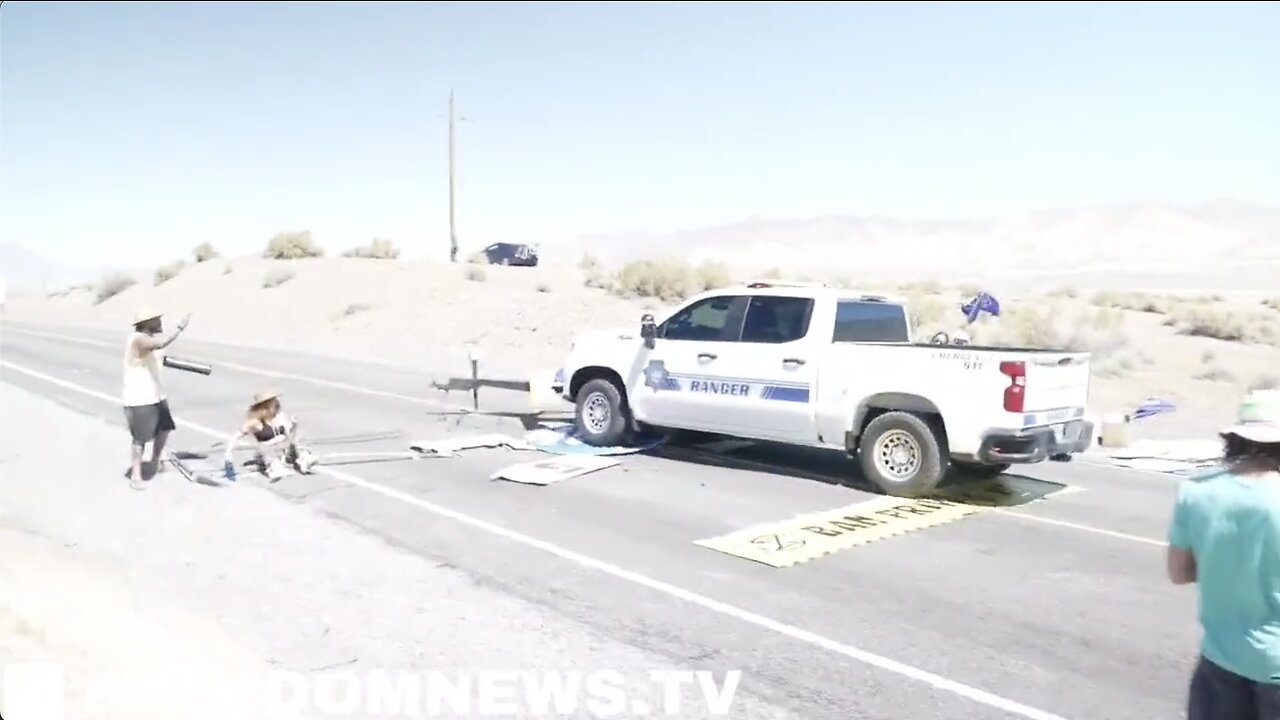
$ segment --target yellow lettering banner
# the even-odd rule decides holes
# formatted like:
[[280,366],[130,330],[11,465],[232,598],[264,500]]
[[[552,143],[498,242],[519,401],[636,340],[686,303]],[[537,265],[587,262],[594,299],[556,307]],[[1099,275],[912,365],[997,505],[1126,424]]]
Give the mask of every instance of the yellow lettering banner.
[[788,520],[759,525],[715,538],[696,541],[696,545],[775,567],[786,567],[878,540],[948,523],[991,508],[1015,506],[1037,501],[1066,487],[1060,484],[1017,477],[1002,477],[997,480],[940,491],[932,497],[912,499],[881,497],[835,509],[802,515]]

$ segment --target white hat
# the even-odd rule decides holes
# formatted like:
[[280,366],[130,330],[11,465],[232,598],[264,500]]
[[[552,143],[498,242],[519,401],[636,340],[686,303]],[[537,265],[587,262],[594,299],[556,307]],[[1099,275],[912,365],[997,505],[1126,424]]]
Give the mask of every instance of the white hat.
[[135,309],[133,324],[137,325],[150,320],[162,317],[163,313],[149,306],[143,306]]
[[1219,431],[1221,435],[1235,435],[1246,440],[1259,443],[1280,443],[1280,389],[1254,390],[1247,394],[1239,407],[1237,424]]

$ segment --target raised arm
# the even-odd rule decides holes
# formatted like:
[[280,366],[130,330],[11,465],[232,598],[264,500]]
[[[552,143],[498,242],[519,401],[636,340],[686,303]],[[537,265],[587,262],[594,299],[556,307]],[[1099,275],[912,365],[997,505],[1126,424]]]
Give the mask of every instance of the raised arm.
[[135,347],[140,354],[160,349],[166,348],[174,342],[183,332],[187,326],[190,320],[190,315],[187,315],[179,322],[174,331],[165,336],[155,336],[137,335],[134,341]]

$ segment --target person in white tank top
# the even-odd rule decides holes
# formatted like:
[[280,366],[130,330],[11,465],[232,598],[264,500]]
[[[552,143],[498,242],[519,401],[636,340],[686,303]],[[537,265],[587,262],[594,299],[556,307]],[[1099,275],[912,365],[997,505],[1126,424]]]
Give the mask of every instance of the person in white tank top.
[[176,427],[163,386],[162,373],[165,349],[181,335],[189,322],[190,316],[184,317],[172,333],[162,337],[163,328],[161,312],[141,307],[135,314],[133,328],[125,344],[122,366],[122,389],[121,396],[127,425],[131,435],[131,486],[137,489],[145,488],[142,458],[145,447],[149,442],[152,446],[150,465],[158,472],[161,465],[161,458],[168,436]]

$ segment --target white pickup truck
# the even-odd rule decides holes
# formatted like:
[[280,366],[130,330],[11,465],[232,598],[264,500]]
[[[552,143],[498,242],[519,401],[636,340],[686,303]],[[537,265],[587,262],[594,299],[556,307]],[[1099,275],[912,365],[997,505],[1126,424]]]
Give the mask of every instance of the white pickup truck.
[[844,450],[858,457],[864,475],[889,495],[911,497],[930,493],[954,466],[975,474],[998,475],[1014,463],[1034,463],[1087,450],[1093,435],[1093,425],[1084,418],[1090,383],[1089,353],[1082,352],[913,343],[907,307],[900,301],[831,288],[761,282],[699,294],[657,321],[646,314],[637,330],[587,333],[576,337],[556,381],[556,391],[576,406],[576,431],[585,443],[601,446],[624,444],[632,433],[646,429],[688,430],[731,437]]

